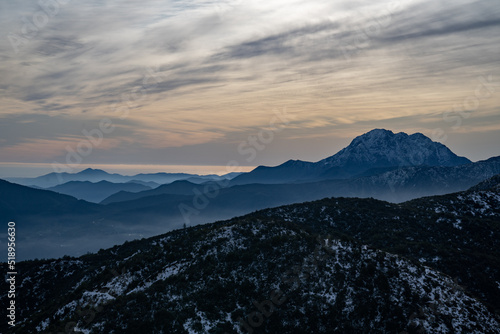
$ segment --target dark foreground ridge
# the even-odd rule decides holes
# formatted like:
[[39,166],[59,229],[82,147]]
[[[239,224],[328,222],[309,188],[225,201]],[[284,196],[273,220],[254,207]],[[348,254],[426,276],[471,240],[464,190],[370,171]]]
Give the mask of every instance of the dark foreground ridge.
[[157,237],[131,242],[79,258],[23,262],[18,265],[19,296],[17,333],[55,333],[80,330],[89,333],[413,333],[500,333],[499,315],[500,303],[500,195],[498,184],[490,180],[472,190],[448,195],[424,198],[398,204],[371,199],[333,198],[265,210],[230,220],[175,231]]

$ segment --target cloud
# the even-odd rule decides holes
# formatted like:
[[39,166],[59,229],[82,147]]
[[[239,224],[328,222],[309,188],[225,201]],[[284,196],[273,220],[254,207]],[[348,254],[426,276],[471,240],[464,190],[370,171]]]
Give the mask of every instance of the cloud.
[[[333,132],[354,136],[372,124],[377,126],[406,127],[409,120],[417,119],[421,132],[442,122],[429,115],[440,115],[473,93],[478,76],[492,75],[497,82],[500,75],[500,38],[497,33],[500,22],[500,7],[497,1],[444,1],[416,0],[395,2],[298,0],[212,1],[193,0],[168,2],[151,0],[141,2],[129,1],[97,1],[72,2],[60,7],[16,53],[7,37],[10,32],[24,37],[23,31],[43,9],[33,1],[1,2],[0,7],[0,31],[4,32],[0,42],[0,95],[3,145],[19,145],[29,142],[33,150],[38,139],[44,148],[49,142],[81,137],[81,123],[95,122],[104,117],[116,119],[121,128],[109,138],[115,140],[113,157],[136,160],[159,154],[157,150],[209,144],[215,159],[226,155],[214,151],[227,149],[224,141],[236,142],[268,124],[274,108],[287,107],[296,117],[290,128],[292,140],[328,137]],[[466,120],[471,127],[481,127],[486,114],[498,109],[500,101],[496,95],[481,104],[474,119]],[[115,112],[116,106],[128,106],[128,118],[122,122]],[[160,80],[144,85],[145,78],[152,68]],[[92,159],[102,158],[97,152]],[[174,149],[178,156],[186,157]]]

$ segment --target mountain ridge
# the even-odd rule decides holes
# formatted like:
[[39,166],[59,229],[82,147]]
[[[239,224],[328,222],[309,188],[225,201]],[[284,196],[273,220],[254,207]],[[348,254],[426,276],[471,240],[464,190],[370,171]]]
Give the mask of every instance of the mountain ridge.
[[[208,185],[195,185],[186,181],[180,182],[182,193],[172,188],[177,185],[166,185],[161,188],[146,192],[147,197],[142,197],[144,193],[120,193],[105,201],[106,205],[93,204],[67,196],[72,200],[59,200],[60,196],[66,196],[45,190],[41,190],[35,195],[31,194],[35,189],[15,184],[5,187],[0,182],[0,214],[5,217],[13,217],[23,222],[23,232],[21,236],[38,235],[38,239],[28,239],[18,255],[23,259],[39,256],[61,256],[65,254],[76,255],[128,240],[163,233],[181,226],[207,223],[215,220],[226,219],[266,208],[335,196],[354,197],[372,197],[395,202],[400,202],[422,196],[437,195],[464,190],[490,177],[500,173],[500,156],[483,161],[455,167],[407,167],[388,171],[380,174],[350,179],[317,181],[309,183],[281,184],[250,184],[226,187],[216,187],[218,183],[212,183],[213,187],[204,188]],[[51,203],[53,196],[58,196],[57,206],[34,206],[35,202],[44,203]],[[10,187],[15,187],[20,196],[12,198]],[[81,243],[82,236],[87,236],[93,241]],[[161,194],[162,189],[170,189],[165,194]],[[44,251],[38,246],[44,242]],[[118,196],[118,202],[111,201]],[[35,201],[36,196],[44,196]],[[98,243],[96,236],[101,238]]]
[[243,174],[231,180],[231,184],[258,183],[285,183],[316,179],[342,179],[352,177],[373,168],[405,167],[414,166],[456,166],[471,163],[469,159],[457,156],[443,144],[433,141],[421,133],[416,133],[411,135],[401,132],[395,134],[391,131],[383,129],[374,129],[353,139],[349,145],[333,155],[317,162],[310,162],[298,160],[290,160],[275,167],[260,166],[248,173]]
[[[343,332],[401,333],[440,332],[492,333],[500,331],[500,323],[494,312],[500,307],[499,272],[500,194],[496,186],[479,191],[473,190],[452,194],[419,199],[401,204],[393,204],[372,199],[331,198],[259,211],[242,217],[174,231],[147,239],[130,242],[77,258],[24,262],[17,265],[22,270],[19,312],[23,320],[16,332],[60,332],[69,323],[78,331],[93,333],[111,332],[226,333],[264,332],[281,333],[326,332],[333,330]],[[248,316],[256,312],[267,315],[257,322]],[[93,318],[87,322],[81,310],[90,310]]]
[[[435,142],[421,133],[416,133],[409,135],[403,132],[395,133],[389,130],[381,129],[375,129],[353,139],[349,145],[338,153],[318,162],[334,167],[344,166],[350,162],[349,159],[353,160],[358,163],[378,163],[370,167],[413,166],[417,166],[421,165],[430,166],[453,166],[470,163],[469,159],[455,155],[451,150],[441,143]],[[386,157],[387,161],[380,162],[376,160],[377,156]]]
[[73,173],[64,172],[60,173],[54,172],[34,178],[6,178],[7,181],[27,186],[35,186],[43,188],[49,188],[73,181],[87,181],[94,182],[106,181],[116,183],[126,183],[130,181],[145,182],[154,182],[158,184],[164,184],[173,182],[177,180],[181,180],[191,178],[195,178],[201,182],[204,180],[207,181],[230,179],[241,173],[229,173],[221,176],[213,174],[205,175],[182,173],[167,173],[163,172],[155,173],[141,173],[130,176],[113,173],[109,173],[100,169],[87,168],[79,172]]
[[106,180],[94,182],[88,181],[70,181],[63,184],[45,189],[72,196],[78,199],[82,199],[94,203],[98,203],[111,195],[120,191],[126,191],[135,192],[151,190],[151,187],[132,182],[122,183],[114,183]]

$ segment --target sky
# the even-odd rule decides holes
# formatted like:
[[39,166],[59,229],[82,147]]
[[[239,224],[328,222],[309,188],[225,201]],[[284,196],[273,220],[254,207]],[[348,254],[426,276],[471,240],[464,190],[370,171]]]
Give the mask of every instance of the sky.
[[398,1],[320,0],[134,1],[17,0],[0,2],[0,176],[18,176],[38,169],[73,172],[88,166],[128,166],[161,171],[178,165],[176,172],[186,170],[191,166],[202,174],[226,168],[246,170],[257,165],[277,165],[291,159],[316,161],[335,154],[355,137],[375,128],[410,133],[420,132],[446,145],[457,154],[475,161],[500,155],[500,4],[497,0],[467,1],[404,0]]

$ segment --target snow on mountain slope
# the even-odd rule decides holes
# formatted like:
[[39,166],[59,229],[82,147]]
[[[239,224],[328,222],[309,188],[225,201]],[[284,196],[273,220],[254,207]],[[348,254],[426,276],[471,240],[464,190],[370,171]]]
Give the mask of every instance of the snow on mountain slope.
[[325,333],[329,332],[416,333],[421,332],[444,333],[495,333],[500,331],[500,325],[493,311],[498,305],[498,266],[500,198],[496,190],[482,190],[425,198],[397,205],[371,199],[336,198],[266,210],[231,220],[176,231],[157,237],[131,242],[79,258],[21,263],[19,307],[21,322],[17,332],[60,332],[69,324],[85,333],[249,333]]
[[420,133],[409,135],[402,132],[395,134],[391,131],[383,129],[376,129],[355,138],[350,145],[333,156],[318,162],[326,167],[340,167],[358,170],[369,168],[375,168],[397,166],[455,166],[472,162],[466,158],[457,156],[444,145],[433,141],[427,137]]

